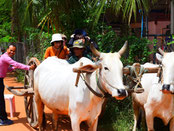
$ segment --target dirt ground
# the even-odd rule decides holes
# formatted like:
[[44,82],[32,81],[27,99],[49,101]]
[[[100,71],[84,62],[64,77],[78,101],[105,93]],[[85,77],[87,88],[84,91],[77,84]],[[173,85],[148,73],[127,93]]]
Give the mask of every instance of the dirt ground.
[[[39,129],[34,129],[28,124],[25,112],[24,101],[24,97],[20,96],[15,96],[15,103],[16,111],[13,118],[10,117],[10,107],[9,102],[10,101],[6,100],[6,110],[8,114],[8,118],[14,121],[14,124],[7,126],[0,126],[0,131],[34,131]],[[71,126],[69,117],[65,116],[61,116],[59,117],[58,126],[58,131],[71,131]],[[5,79],[5,85],[12,86],[20,87],[24,85],[21,83],[16,82],[16,78],[11,75],[8,75]],[[46,118],[47,125],[46,126],[46,130],[48,131],[52,130],[52,111],[47,108],[45,108]],[[87,129],[86,125],[82,123],[81,126],[81,130],[83,131],[87,130]],[[11,94],[6,88],[5,90],[5,94]]]

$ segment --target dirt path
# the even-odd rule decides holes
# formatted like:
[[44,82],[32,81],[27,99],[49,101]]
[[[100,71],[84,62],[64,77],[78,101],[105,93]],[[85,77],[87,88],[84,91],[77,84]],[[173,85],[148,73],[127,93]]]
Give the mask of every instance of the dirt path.
[[[10,101],[6,100],[6,109],[8,114],[8,118],[14,121],[14,123],[13,125],[5,126],[0,126],[0,131],[35,131],[35,129],[31,128],[27,121],[26,115],[25,112],[24,102],[24,98],[19,96],[15,96],[15,101],[16,113],[15,113],[13,118],[10,118],[10,107],[9,102]],[[64,116],[60,116],[59,118],[58,125],[58,131],[71,131],[71,127],[70,120],[69,118]],[[5,78],[5,85],[12,86],[17,86],[15,87],[23,86],[23,84],[21,83],[16,82],[16,78],[9,75],[9,76]],[[46,130],[50,131],[52,128],[52,112],[47,108],[45,108],[47,124]],[[87,129],[86,125],[82,124],[81,123],[81,127],[82,131],[88,130]],[[11,94],[6,88],[5,90],[5,94]]]

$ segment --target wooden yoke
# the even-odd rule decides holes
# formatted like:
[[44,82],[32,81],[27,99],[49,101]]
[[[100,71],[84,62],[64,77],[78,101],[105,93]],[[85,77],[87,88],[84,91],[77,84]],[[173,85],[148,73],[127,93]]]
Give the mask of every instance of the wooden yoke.
[[[160,67],[154,67],[150,68],[145,68],[145,73],[157,73],[160,69]],[[123,69],[123,73],[128,75],[129,73],[130,75],[130,71],[128,67],[126,67]],[[135,66],[138,67],[138,65]],[[138,62],[138,64],[139,64],[139,63]],[[137,69],[138,71],[138,68]]]
[[[78,87],[78,85],[80,74],[82,72],[78,71],[76,79],[75,86]],[[81,61],[80,66],[83,66],[83,63]]]
[[138,93],[142,93],[144,90],[141,84],[141,79],[143,74],[146,73],[156,73],[160,71],[160,67],[144,68],[144,67],[139,64],[141,63],[135,63],[131,66],[128,66],[123,69],[123,72],[126,78],[127,82],[127,84],[132,88],[128,88],[128,92],[130,93],[134,92]]

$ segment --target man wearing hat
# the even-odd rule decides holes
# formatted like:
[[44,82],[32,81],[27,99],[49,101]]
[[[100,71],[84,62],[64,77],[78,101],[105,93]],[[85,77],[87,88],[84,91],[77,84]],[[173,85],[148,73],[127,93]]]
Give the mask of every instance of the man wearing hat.
[[45,59],[52,56],[56,56],[61,59],[66,59],[68,58],[69,50],[66,46],[63,45],[63,40],[61,34],[56,33],[58,34],[54,34],[53,33],[52,38],[51,42],[50,42],[52,46],[47,48],[44,56]]
[[73,43],[73,46],[71,47],[73,50],[73,54],[68,60],[67,59],[68,63],[72,64],[76,62],[82,57],[86,57],[92,60],[92,57],[88,54],[84,53],[85,49],[85,47],[83,42],[80,38],[79,40],[75,40]]

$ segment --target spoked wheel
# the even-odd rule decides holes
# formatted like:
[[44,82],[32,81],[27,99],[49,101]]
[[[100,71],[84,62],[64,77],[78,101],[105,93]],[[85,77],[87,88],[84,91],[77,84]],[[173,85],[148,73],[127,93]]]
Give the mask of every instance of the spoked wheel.
[[[28,122],[29,123],[31,127],[36,128],[37,128],[38,124],[38,118],[37,118],[38,116],[37,109],[34,96],[34,71],[32,70],[28,70],[27,72],[26,70],[24,81],[24,89],[29,89],[30,91],[30,88],[32,92],[33,90],[33,95],[24,96],[24,101],[26,114]],[[40,63],[40,61],[38,59],[33,57],[33,58],[30,59],[28,63],[28,65],[33,65],[33,64],[37,67]]]

